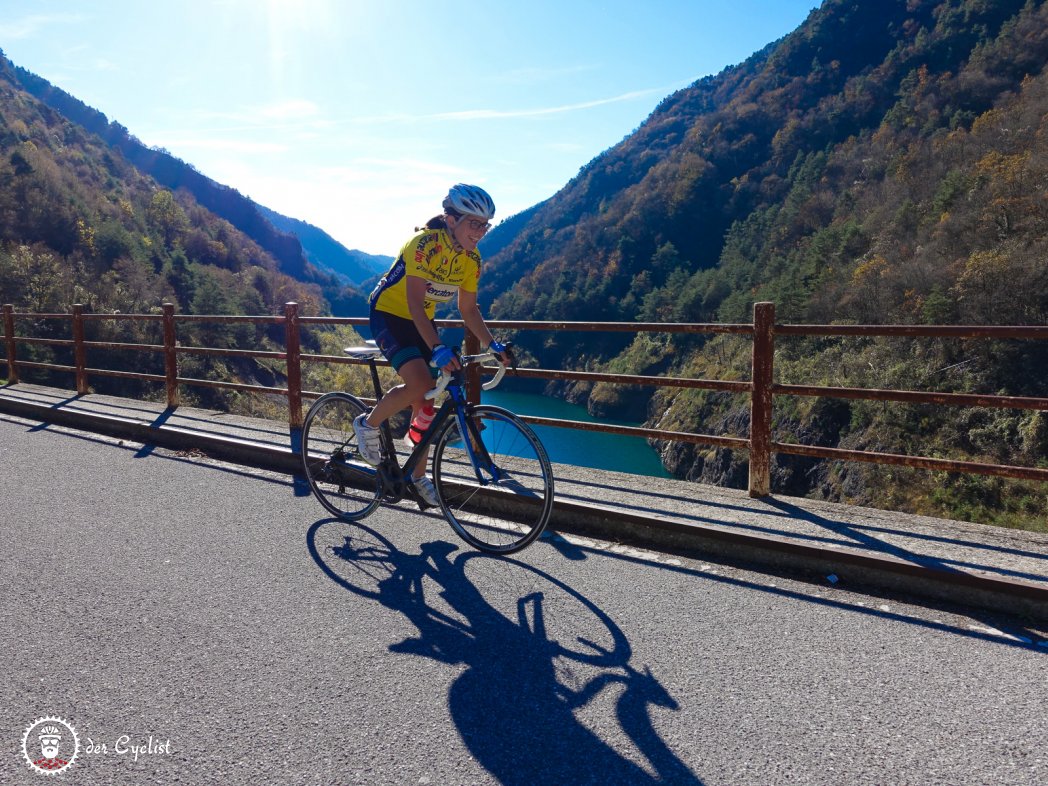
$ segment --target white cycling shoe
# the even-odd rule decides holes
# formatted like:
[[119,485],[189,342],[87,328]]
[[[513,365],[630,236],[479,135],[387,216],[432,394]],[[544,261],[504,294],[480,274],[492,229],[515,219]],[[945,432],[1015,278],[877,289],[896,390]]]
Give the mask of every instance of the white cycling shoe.
[[440,504],[434,484],[428,476],[424,475],[420,477],[411,479],[411,483],[420,498],[424,501],[426,505],[439,508]]
[[381,463],[381,445],[380,428],[367,425],[366,418],[368,413],[363,413],[354,420],[352,425],[357,439],[358,451],[361,457],[370,465],[377,466]]

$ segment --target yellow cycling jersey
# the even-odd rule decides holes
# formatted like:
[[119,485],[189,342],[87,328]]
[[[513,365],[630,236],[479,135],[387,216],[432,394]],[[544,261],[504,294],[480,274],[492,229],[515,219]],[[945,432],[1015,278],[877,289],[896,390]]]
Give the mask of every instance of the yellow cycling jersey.
[[393,265],[380,281],[370,296],[369,301],[372,308],[411,320],[407,297],[407,278],[413,275],[428,281],[424,305],[427,317],[434,318],[436,304],[449,301],[456,297],[460,288],[470,292],[477,292],[482,257],[475,251],[455,252],[453,240],[445,229],[427,229],[418,233],[405,244]]

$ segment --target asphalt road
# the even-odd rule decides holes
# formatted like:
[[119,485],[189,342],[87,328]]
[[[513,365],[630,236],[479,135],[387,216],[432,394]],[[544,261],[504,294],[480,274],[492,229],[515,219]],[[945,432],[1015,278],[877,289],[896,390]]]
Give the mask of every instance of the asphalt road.
[[[0,784],[47,783],[24,759],[22,734],[52,715],[77,734],[78,757],[52,784],[642,784],[1043,784],[1048,782],[1048,646],[1043,633],[988,619],[590,541],[545,539],[514,559],[493,559],[461,547],[443,520],[402,506],[381,510],[361,526],[335,522],[289,478],[0,416],[0,531],[5,553],[0,565],[0,737]],[[24,746],[37,759],[41,743],[30,735]],[[58,757],[71,753],[67,732]]]

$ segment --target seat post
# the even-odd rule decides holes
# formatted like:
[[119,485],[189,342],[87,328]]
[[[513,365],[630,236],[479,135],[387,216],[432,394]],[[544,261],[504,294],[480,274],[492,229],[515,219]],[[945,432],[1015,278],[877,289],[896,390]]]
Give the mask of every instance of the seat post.
[[376,396],[376,402],[382,398],[383,393],[374,356],[373,356],[368,359],[368,363]]

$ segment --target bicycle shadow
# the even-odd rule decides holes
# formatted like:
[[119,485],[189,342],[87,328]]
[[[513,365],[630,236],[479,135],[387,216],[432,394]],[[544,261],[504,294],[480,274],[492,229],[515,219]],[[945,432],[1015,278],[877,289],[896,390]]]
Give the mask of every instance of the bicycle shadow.
[[[519,561],[468,552],[451,557],[459,548],[443,540],[422,544],[418,555],[402,552],[369,527],[339,523],[339,536],[320,532],[333,521],[324,519],[310,528],[306,541],[312,558],[333,581],[406,616],[418,634],[391,645],[389,650],[449,664],[461,672],[448,689],[448,710],[470,754],[502,784],[568,783],[585,784],[702,784],[667,744],[655,727],[653,708],[675,712],[680,706],[649,670],[631,666],[632,649],[621,628],[590,600],[554,577]],[[472,578],[489,568],[500,580],[482,589]],[[550,631],[551,615],[555,626],[565,620],[568,635]],[[580,720],[582,714],[599,732]]]

